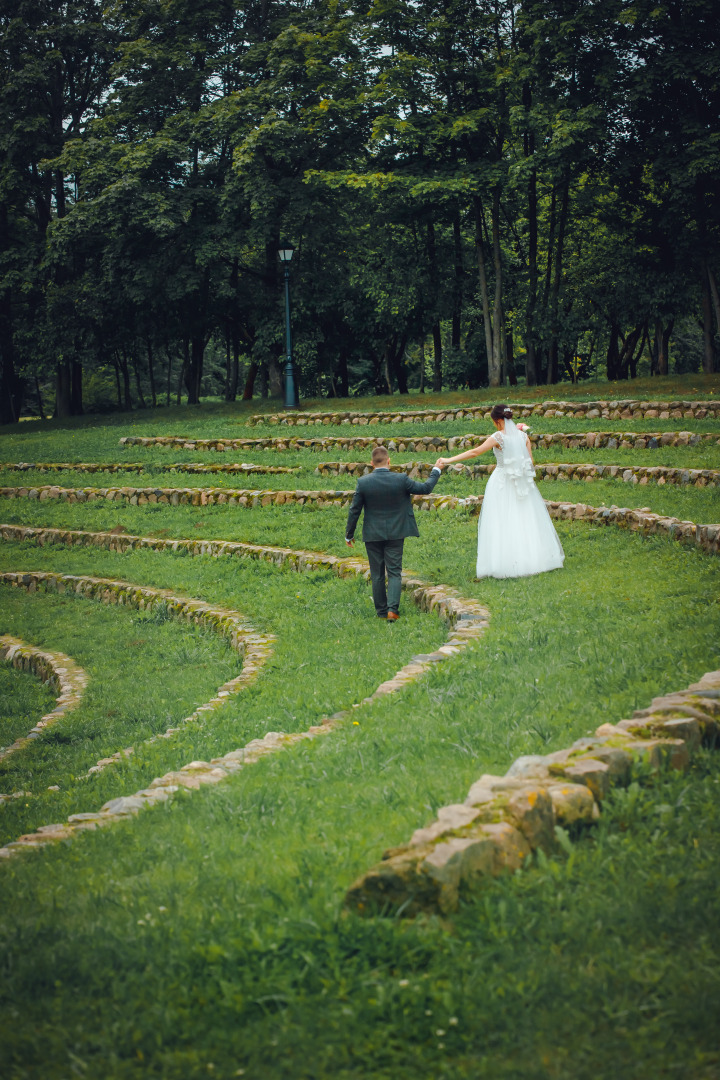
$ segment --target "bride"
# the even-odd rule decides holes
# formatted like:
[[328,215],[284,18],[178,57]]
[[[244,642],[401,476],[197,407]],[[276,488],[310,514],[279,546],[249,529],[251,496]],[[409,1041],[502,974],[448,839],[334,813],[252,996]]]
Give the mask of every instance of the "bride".
[[439,458],[438,465],[443,466],[473,458],[493,449],[497,464],[486,485],[478,529],[477,577],[511,578],[532,575],[562,567],[564,560],[564,552],[542,497],[535,484],[535,475],[530,442],[526,434],[513,423],[511,409],[504,405],[494,405],[490,415],[497,431],[477,447],[451,458]]

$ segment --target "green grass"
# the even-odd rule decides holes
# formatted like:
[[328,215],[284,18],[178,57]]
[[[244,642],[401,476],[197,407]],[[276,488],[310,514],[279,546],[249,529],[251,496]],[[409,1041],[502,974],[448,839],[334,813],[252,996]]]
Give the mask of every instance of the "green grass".
[[[229,780],[113,827],[0,865],[0,1072],[12,1080],[249,1077],[255,1080],[652,1080],[665,1075],[710,1080],[718,1071],[720,760],[704,753],[686,775],[639,778],[609,801],[598,829],[476,897],[467,896],[453,920],[360,919],[342,912],[343,894],[354,878],[448,803],[461,800],[482,771],[501,772],[520,754],[548,752],[720,666],[720,561],[673,541],[572,522],[557,524],[567,557],[563,571],[512,581],[473,581],[477,521],[457,512],[419,514],[421,538],[406,545],[405,568],[487,603],[492,625],[482,641],[402,692],[354,710],[356,720],[323,739],[265,759]],[[402,620],[392,628],[373,619],[368,585],[322,573],[304,575],[238,559],[1,544],[2,567],[110,575],[234,606],[278,638],[274,657],[254,687],[172,742],[145,748],[125,765],[88,782],[74,779],[97,749],[117,750],[139,708],[155,716],[161,662],[172,675],[167,700],[174,717],[211,695],[232,659],[221,639],[152,620],[87,601],[33,596],[0,588],[1,628],[70,653],[93,677],[69,741],[18,756],[16,785],[36,792],[58,782],[62,791],[0,807],[6,836],[132,791],[159,773],[197,757],[208,758],[269,730],[299,730],[362,697],[413,655],[445,637],[441,624],[404,603]],[[4,500],[0,520],[95,529],[121,524],[132,533],[236,539],[345,554],[341,510],[73,506]],[[699,521],[717,505],[706,490],[557,482],[540,486],[545,497],[648,506]],[[120,712],[110,739],[103,713],[111,699]],[[192,649],[200,649],[206,669],[195,673]],[[61,460],[52,434],[45,458]]]
[[[69,455],[56,461],[113,463],[130,462],[146,465],[142,473],[88,473],[87,483],[101,476],[104,483],[113,485],[139,483],[139,476],[152,477],[152,481],[159,484],[177,483],[185,486],[191,483],[264,484],[274,479],[271,474],[233,475],[220,473],[194,474],[182,472],[171,473],[159,468],[160,464],[193,463],[222,465],[248,458],[254,464],[275,466],[300,467],[303,481],[324,461],[370,461],[369,451],[356,449],[348,451],[333,447],[325,451],[256,449],[244,452],[184,452],[165,447],[142,448],[113,446],[103,453],[93,440],[84,453],[73,447],[66,448]],[[569,462],[680,467],[685,468],[720,468],[720,447],[711,442],[693,446],[661,446],[653,450],[620,448],[570,449],[557,446],[533,448],[533,455],[537,462]],[[3,485],[19,483],[65,483],[71,472],[43,473],[30,470],[21,473],[0,469],[0,481]],[[393,459],[399,463],[412,460],[433,462],[439,456],[436,451],[406,451],[393,453]],[[31,456],[32,462],[55,461],[46,451]],[[283,475],[288,483],[300,483],[290,474],[277,474],[274,482],[281,482]],[[0,445],[6,460],[10,462],[8,444]],[[15,460],[19,461],[21,456],[19,451]]]
[[8,662],[0,662],[0,746],[8,746],[17,739],[27,734],[42,716],[53,709],[55,705],[55,697],[49,687],[42,683],[32,673],[16,671]]
[[[240,507],[169,507],[159,504],[135,508],[127,505],[98,502],[72,505],[53,500],[41,503],[37,500],[0,498],[0,520],[6,524],[22,523],[32,525],[56,523],[69,527],[94,529],[121,523],[130,531],[143,531],[143,535],[162,535],[164,530],[177,534],[179,529],[202,531],[204,535],[226,536],[242,520],[254,521],[260,510]],[[649,507],[655,513],[703,522],[720,522],[720,488],[626,483],[616,480],[540,480],[537,486],[545,499],[631,507]],[[274,477],[256,478],[247,486],[257,490],[316,489],[354,491],[356,480],[349,476],[319,477],[312,473],[292,478]],[[483,494],[487,477],[473,479],[447,472],[438,481],[435,493],[464,497]],[[331,517],[336,535],[327,539],[336,550],[342,542],[347,511],[337,508],[285,508],[281,514],[300,514],[308,521],[318,514]],[[245,486],[214,479],[201,483],[193,477],[174,480],[133,479],[135,486],[224,487]],[[64,487],[103,486],[103,481],[96,478],[64,473],[60,483]],[[450,521],[449,511],[441,511],[441,519]],[[107,486],[117,486],[117,480]]]
[[[256,683],[206,719],[190,724],[171,741],[137,749],[131,761],[89,780],[79,779],[98,759],[171,726],[213,695],[218,686],[239,672],[240,662],[222,638],[169,621],[157,625],[152,616],[73,597],[39,596],[0,586],[0,611],[10,633],[23,627],[44,645],[62,642],[93,679],[81,707],[37,741],[31,750],[0,765],[3,790],[46,788],[60,782],[62,792],[46,794],[26,807],[18,803],[0,819],[4,841],[47,820],[47,816],[97,809],[106,799],[144,787],[154,777],[188,761],[218,756],[272,730],[298,731],[369,694],[415,653],[437,646],[447,634],[434,616],[422,615],[409,603],[391,651],[376,657],[379,631],[370,611],[368,589],[357,581],[343,582],[328,573],[299,574],[248,560],[223,560],[220,575],[217,560],[133,552],[120,557],[103,551],[65,551],[61,546],[40,551],[28,545],[0,545],[2,569],[43,569],[116,577],[146,585],[177,588],[186,595],[239,607],[258,629],[278,635],[275,651]],[[306,625],[317,617],[317,628]]]
[[[173,461],[179,458],[210,460],[210,454],[172,448],[147,450],[137,446],[119,447],[119,439],[124,436],[177,435],[208,439],[218,438],[309,437],[334,435],[399,437],[463,435],[469,432],[491,430],[489,422],[467,420],[425,423],[380,424],[371,426],[338,425],[292,428],[273,426],[246,427],[247,414],[245,410],[206,406],[199,410],[185,407],[168,413],[164,410],[117,415],[98,422],[96,418],[79,418],[69,421],[51,421],[44,423],[24,423],[3,428],[0,434],[0,457],[5,461],[138,461],[150,453],[159,460]],[[715,419],[632,420],[586,419],[533,417],[526,420],[537,433],[605,431],[657,432],[683,430],[694,432],[720,432],[720,423]],[[287,454],[275,454],[272,463],[286,463]],[[238,452],[243,459],[250,456],[250,451]]]

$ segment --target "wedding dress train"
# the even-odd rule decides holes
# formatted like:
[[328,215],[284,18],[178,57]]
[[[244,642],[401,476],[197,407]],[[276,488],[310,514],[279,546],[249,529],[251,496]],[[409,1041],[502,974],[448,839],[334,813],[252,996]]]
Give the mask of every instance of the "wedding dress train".
[[536,486],[534,469],[527,447],[525,434],[510,420],[505,420],[505,430],[496,432],[494,438],[498,445],[494,450],[497,464],[486,485],[478,529],[477,577],[511,578],[532,575],[562,567],[564,560],[564,552],[542,497]]

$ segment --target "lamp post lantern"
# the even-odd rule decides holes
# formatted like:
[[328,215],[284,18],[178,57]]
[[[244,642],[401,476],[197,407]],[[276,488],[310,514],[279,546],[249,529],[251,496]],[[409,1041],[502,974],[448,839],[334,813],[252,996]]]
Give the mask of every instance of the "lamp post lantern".
[[279,257],[284,269],[286,321],[286,354],[285,377],[285,393],[284,404],[285,408],[297,408],[299,404],[299,398],[296,380],[295,369],[292,356],[292,343],[290,309],[290,290],[289,285],[290,265],[294,252],[294,247],[288,241],[281,241],[278,250]]

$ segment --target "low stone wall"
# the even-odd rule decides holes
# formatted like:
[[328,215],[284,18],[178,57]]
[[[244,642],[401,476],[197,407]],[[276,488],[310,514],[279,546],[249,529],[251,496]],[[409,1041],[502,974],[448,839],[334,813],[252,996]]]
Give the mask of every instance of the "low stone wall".
[[[171,738],[185,725],[222,706],[226,701],[254,681],[272,652],[275,639],[272,634],[261,634],[237,611],[178,596],[169,590],[137,585],[112,579],[38,571],[30,573],[0,572],[0,583],[34,592],[72,593],[108,604],[117,604],[147,611],[163,609],[173,618],[209,628],[227,638],[233,649],[243,660],[242,673],[219,688],[214,697],[176,725],[145,741],[150,743],[162,738]],[[98,762],[89,772],[99,772],[108,765],[130,755],[134,750],[130,747]],[[21,527],[13,539],[26,539],[25,531]],[[11,539],[11,534],[2,533],[2,540]]]
[[[346,451],[371,450],[376,446],[384,445],[392,452],[412,452],[423,451],[440,455],[479,446],[491,432],[441,438],[437,436],[398,436],[388,437],[350,436],[298,437],[294,436],[251,439],[225,439],[203,440],[172,436],[141,437],[129,436],[121,438],[120,445],[146,448],[163,447],[206,452],[269,450],[278,452],[304,450],[319,452],[338,450]],[[549,434],[529,433],[531,444],[539,448],[555,446],[571,449],[618,448],[655,449],[661,446],[693,446],[706,442],[720,445],[720,433],[698,433],[683,431],[659,433],[615,432],[559,433]]]
[[0,471],[52,473],[67,471],[76,471],[90,474],[99,472],[110,473],[142,473],[151,468],[155,471],[171,473],[204,474],[293,474],[300,471],[300,467],[258,465],[247,463],[232,464],[180,463],[145,463],[42,463],[0,463]]
[[[320,509],[330,507],[348,508],[352,497],[352,491],[261,491],[233,492],[226,489],[42,489],[0,488],[0,496],[60,499],[71,503],[105,499],[137,505],[152,503],[201,506],[232,505],[251,509],[271,505],[294,505]],[[645,507],[639,510],[614,506],[598,508],[587,504],[545,500],[551,517],[562,520],[583,520],[599,524],[613,524],[649,534],[665,535],[695,544],[708,553],[720,552],[720,524],[700,524],[654,513]],[[470,514],[478,514],[482,505],[482,496],[459,497],[432,494],[411,496],[414,507],[420,511],[460,509]]]
[[[641,418],[655,419],[720,417],[720,401],[643,401],[636,399],[585,401],[547,401],[535,404],[523,403],[508,404],[515,416],[525,418],[531,416],[620,419]],[[301,426],[350,424],[361,425],[384,423],[418,423],[465,419],[490,420],[490,409],[485,405],[475,406],[469,405],[453,408],[423,409],[395,411],[341,411],[311,412],[301,411],[255,414],[249,418],[248,425],[266,426],[273,425]]]
[[[581,464],[542,463],[535,466],[536,480],[572,480],[617,479],[625,482],[644,485],[650,483],[700,487],[711,486],[720,486],[720,469],[685,469],[669,467]],[[346,475],[354,478],[369,474],[373,467],[365,462],[319,462],[314,474],[324,477]],[[495,463],[473,464],[468,462],[447,466],[445,472],[475,479],[490,475],[496,468]],[[406,474],[414,478],[428,478],[434,463],[415,461],[401,464],[390,464],[391,471]]]
[[[361,702],[324,719],[304,732],[288,734],[272,732],[209,762],[195,761],[155,779],[148,787],[129,795],[111,799],[98,812],[73,814],[65,822],[46,825],[0,848],[0,859],[7,859],[18,853],[72,838],[85,830],[92,830],[126,820],[143,810],[167,801],[179,792],[196,790],[205,785],[218,783],[265,756],[304,741],[328,734],[344,723],[357,722],[358,709],[387,694],[398,692],[428,671],[434,664],[455,656],[482,636],[489,622],[488,610],[476,601],[462,598],[453,589],[440,585],[429,585],[404,573],[403,589],[422,610],[435,612],[449,624],[450,632],[447,642],[432,653],[417,655]],[[106,548],[119,551],[138,548],[195,555],[237,555],[269,561],[276,565],[288,565],[299,571],[322,569],[330,570],[342,578],[356,576],[370,578],[367,561],[356,558],[340,558],[322,553],[224,541],[168,540],[79,531],[46,530],[0,525],[0,537],[5,540],[23,540],[40,544],[59,542]],[[30,578],[43,575],[18,575]]]
[[570,748],[543,756],[528,756],[517,759],[503,777],[484,773],[472,786],[464,803],[442,807],[433,823],[415,831],[408,844],[387,851],[382,861],[359,878],[348,891],[345,906],[363,915],[387,914],[413,916],[423,911],[447,914],[456,910],[461,894],[475,892],[496,876],[518,869],[533,851],[551,851],[556,844],[556,827],[576,829],[593,823],[599,816],[602,802],[612,787],[627,783],[637,760],[645,760],[655,769],[666,767],[685,769],[693,752],[702,744],[716,746],[720,732],[720,671],[713,671],[684,691],[654,699],[649,708],[637,711],[631,719],[598,727],[594,737],[577,740]]
[[[0,660],[9,663],[18,670],[31,672],[43,682],[49,685],[57,696],[56,707],[39,720],[27,735],[16,740],[9,746],[0,748],[0,762],[16,751],[26,747],[43,732],[79,705],[89,678],[82,668],[64,653],[39,648],[9,635],[2,635],[0,639]],[[0,800],[9,798],[0,794]]]
[[[281,490],[215,488],[123,487],[97,488],[93,487],[67,488],[54,485],[32,487],[0,487],[0,498],[25,498],[42,501],[59,501],[74,504],[101,500],[131,505],[158,504],[172,506],[205,506],[226,505],[251,509],[264,506],[289,504],[319,508],[330,506],[348,507],[354,491],[312,490],[297,489]],[[458,502],[452,496],[433,495],[413,496],[413,502],[422,509],[438,508]]]

